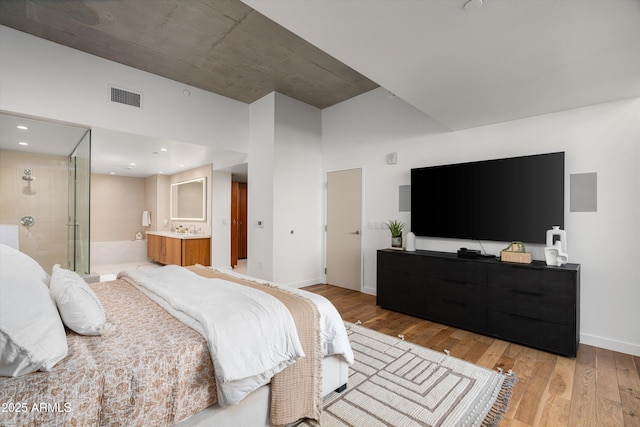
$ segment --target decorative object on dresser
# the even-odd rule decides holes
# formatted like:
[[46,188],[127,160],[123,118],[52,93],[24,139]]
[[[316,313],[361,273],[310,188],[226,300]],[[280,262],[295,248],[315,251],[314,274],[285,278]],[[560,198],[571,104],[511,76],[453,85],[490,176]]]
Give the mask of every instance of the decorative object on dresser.
[[414,233],[413,232],[409,232],[406,236],[406,250],[409,251],[415,251],[416,249],[416,237]]
[[546,231],[546,246],[544,249],[546,264],[550,266],[562,266],[568,262],[567,246],[566,237],[566,232],[558,226],[552,226],[552,229]]
[[387,250],[379,250],[377,254],[377,304],[384,308],[401,312],[441,323],[575,358],[579,342],[580,264],[567,264],[561,267],[549,267],[539,260],[528,264],[504,263],[495,259],[481,258],[470,259],[459,258],[456,254],[421,250],[414,252]]
[[403,248],[402,241],[402,231],[404,227],[404,223],[394,220],[390,220],[389,222],[385,223],[390,231],[392,239],[392,248]]
[[526,253],[525,246],[523,242],[514,241],[509,244],[506,248],[501,251],[500,256],[500,261],[511,262],[529,264],[533,261],[530,253]]

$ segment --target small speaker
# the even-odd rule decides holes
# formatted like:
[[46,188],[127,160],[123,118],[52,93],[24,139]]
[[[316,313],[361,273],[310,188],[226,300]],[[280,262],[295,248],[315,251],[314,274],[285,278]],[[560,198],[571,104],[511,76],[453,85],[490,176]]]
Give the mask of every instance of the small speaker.
[[571,174],[570,177],[570,212],[597,212],[597,175],[596,171],[591,173]]

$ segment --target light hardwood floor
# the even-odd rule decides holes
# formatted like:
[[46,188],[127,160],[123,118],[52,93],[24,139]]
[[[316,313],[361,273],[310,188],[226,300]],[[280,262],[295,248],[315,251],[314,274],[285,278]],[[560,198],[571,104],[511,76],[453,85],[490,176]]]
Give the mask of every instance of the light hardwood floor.
[[576,426],[591,426],[640,427],[640,358],[625,354],[581,344],[576,358],[568,358],[492,338],[383,309],[377,306],[375,296],[365,294],[329,285],[313,285],[303,289],[325,296],[335,305],[345,321],[352,322],[361,321],[363,326],[394,336],[403,334],[406,340],[439,351],[450,350],[452,356],[492,369],[499,367],[506,371],[512,369],[518,378],[508,411],[499,426],[505,427]]

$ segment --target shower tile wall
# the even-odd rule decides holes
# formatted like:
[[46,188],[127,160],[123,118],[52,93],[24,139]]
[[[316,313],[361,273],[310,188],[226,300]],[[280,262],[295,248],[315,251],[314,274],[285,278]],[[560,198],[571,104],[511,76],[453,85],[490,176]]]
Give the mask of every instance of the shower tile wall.
[[[19,225],[19,249],[35,259],[48,273],[56,263],[66,267],[68,260],[67,248],[68,192],[68,157],[37,154],[6,150],[0,150],[0,223]],[[32,216],[35,220],[34,225],[27,227],[20,225],[20,219],[25,216]],[[34,181],[21,180],[25,169],[31,169]]]
[[[145,179],[142,178],[92,174],[91,179],[91,201],[90,205],[91,219],[90,242],[122,241],[135,239],[136,231],[143,231],[142,222],[142,213],[145,208]],[[92,258],[92,264],[97,265],[96,260]],[[157,220],[152,216],[152,221]]]

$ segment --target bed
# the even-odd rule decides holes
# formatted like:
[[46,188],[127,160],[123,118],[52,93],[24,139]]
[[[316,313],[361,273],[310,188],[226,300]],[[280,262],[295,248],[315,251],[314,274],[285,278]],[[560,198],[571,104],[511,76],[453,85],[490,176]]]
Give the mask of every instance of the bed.
[[[105,312],[99,335],[81,335],[66,327],[63,331],[66,348],[63,357],[59,348],[52,360],[40,361],[18,376],[0,376],[0,425],[17,426],[101,425],[116,426],[151,425],[177,425],[184,427],[202,425],[249,425],[254,426],[285,425],[300,418],[318,418],[323,396],[346,385],[349,364],[354,360],[342,321],[331,303],[323,297],[300,290],[283,288],[229,272],[198,266],[188,269],[167,265],[150,273],[139,271],[122,272],[115,281],[87,285]],[[227,357],[219,346],[241,352],[244,343],[230,345],[221,338],[229,330],[233,335],[243,328],[242,317],[255,317],[255,313],[238,316],[231,296],[228,313],[218,307],[234,326],[211,329],[193,324],[203,313],[183,308],[184,298],[171,296],[170,288],[189,289],[196,282],[208,287],[241,288],[240,301],[249,301],[247,294],[268,294],[270,299],[281,298],[280,303],[307,306],[299,314],[291,314],[299,342],[286,346],[285,361],[293,351],[295,363],[291,360],[283,362],[270,354],[276,365],[287,367],[247,378],[237,379],[227,365],[223,366],[211,354]],[[16,286],[29,277],[31,284],[25,287],[31,306],[44,286],[46,296],[40,299],[46,305],[60,273],[68,280],[74,273],[57,268],[49,279],[44,272],[34,276],[35,266],[25,267],[14,259],[7,260],[3,249],[0,297],[0,310],[6,310],[22,297],[7,292],[7,286]],[[5,365],[10,349],[5,335],[12,335],[4,314],[0,313],[0,347]],[[46,338],[60,334],[59,328],[39,322]],[[198,298],[214,305],[219,295]],[[241,338],[250,350],[254,339]],[[6,261],[12,265],[13,273],[5,269]],[[82,317],[80,326],[86,328],[86,317]],[[278,325],[269,323],[267,329],[278,329]],[[271,346],[271,338],[267,344],[260,343],[259,348]],[[314,326],[300,330],[305,322]],[[192,291],[183,293],[187,300]],[[272,331],[264,330],[261,334],[269,335]],[[32,308],[25,306],[22,311],[27,312]],[[40,330],[36,323],[30,329]],[[212,319],[199,319],[206,324]],[[211,340],[220,342],[212,347]],[[247,356],[237,355],[237,361]]]

